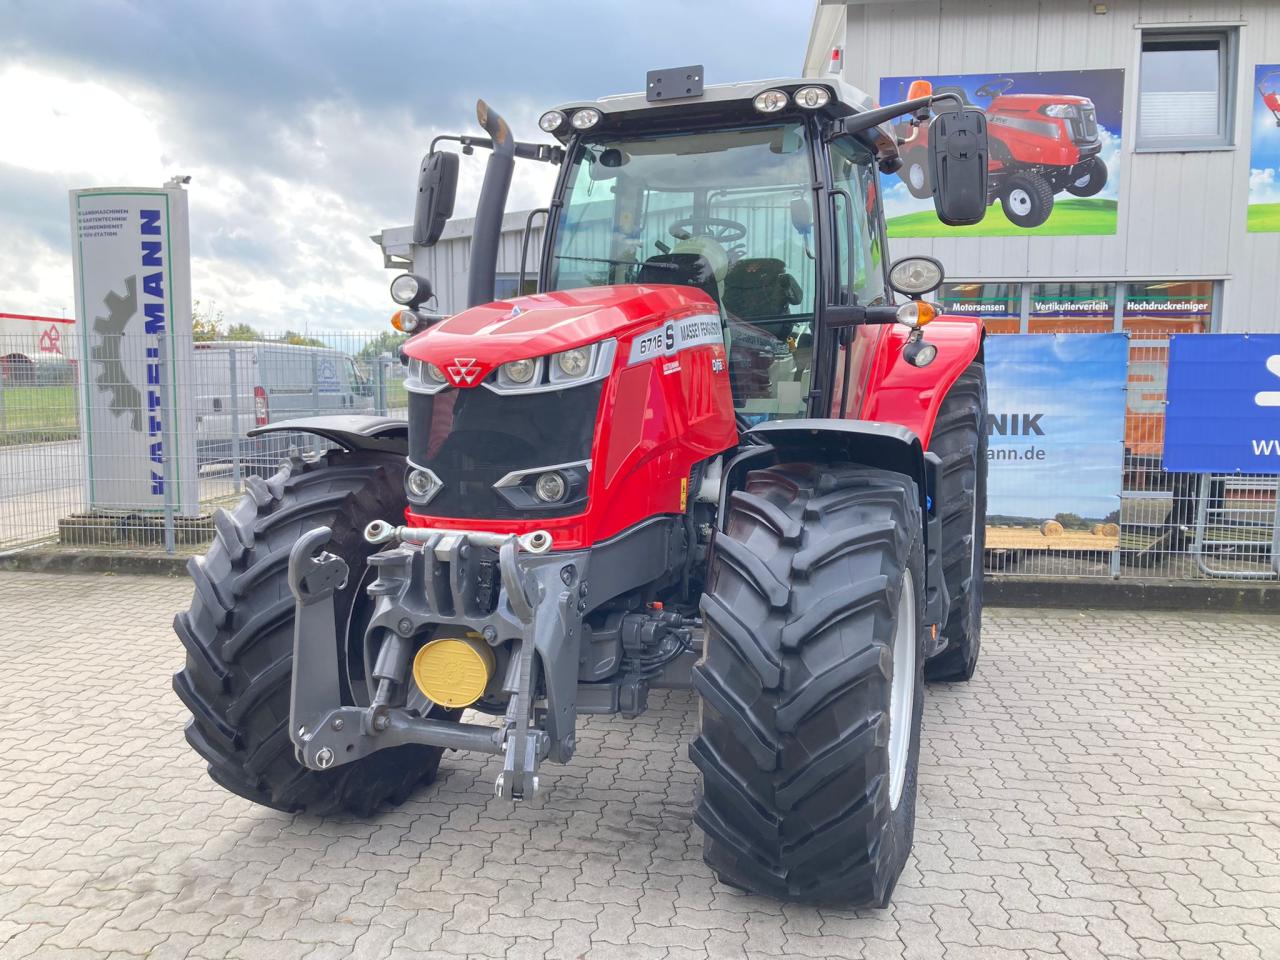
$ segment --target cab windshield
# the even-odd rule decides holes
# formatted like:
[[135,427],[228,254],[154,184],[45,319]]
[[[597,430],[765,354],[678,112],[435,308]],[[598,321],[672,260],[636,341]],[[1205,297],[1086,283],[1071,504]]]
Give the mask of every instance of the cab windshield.
[[599,138],[580,144],[572,160],[567,189],[554,234],[548,290],[623,283],[680,284],[700,289],[715,303],[724,324],[735,407],[749,420],[803,415],[811,374],[814,310],[818,281],[812,210],[812,171],[804,126],[796,122],[769,126],[613,139]]

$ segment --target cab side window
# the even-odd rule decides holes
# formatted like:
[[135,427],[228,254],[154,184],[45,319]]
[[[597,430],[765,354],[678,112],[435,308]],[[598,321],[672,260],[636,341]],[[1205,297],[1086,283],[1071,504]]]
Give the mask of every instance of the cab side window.
[[834,266],[839,302],[868,304],[884,302],[886,294],[882,241],[876,213],[879,187],[871,151],[852,138],[845,137],[832,142],[830,146],[831,175],[835,192],[834,211],[836,258]]

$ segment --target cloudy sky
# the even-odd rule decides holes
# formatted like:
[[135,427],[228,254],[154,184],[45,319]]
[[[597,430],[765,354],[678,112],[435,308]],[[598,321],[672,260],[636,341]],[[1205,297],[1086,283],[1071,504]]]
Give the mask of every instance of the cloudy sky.
[[[435,133],[475,131],[474,102],[481,95],[504,114],[522,139],[541,139],[535,118],[557,102],[641,89],[647,69],[703,62],[708,83],[799,74],[813,6],[806,0],[443,0],[348,2],[165,2],[0,0],[0,311],[73,316],[67,190],[92,186],[157,186],[174,173],[189,174],[194,297],[237,320],[269,329],[381,329],[390,307],[379,252],[367,237],[383,227],[408,223],[419,158]],[[546,165],[520,163],[508,209],[538,206],[551,186]],[[470,215],[484,166],[479,155],[464,162],[456,214]]]

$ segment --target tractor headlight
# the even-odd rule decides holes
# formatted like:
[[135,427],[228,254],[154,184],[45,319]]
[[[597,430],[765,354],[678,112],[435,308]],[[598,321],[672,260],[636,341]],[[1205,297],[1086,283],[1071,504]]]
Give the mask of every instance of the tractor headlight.
[[541,115],[538,122],[539,128],[548,133],[553,133],[563,125],[565,119],[564,114],[557,110],[550,110]]
[[505,363],[500,367],[499,376],[511,384],[518,385],[526,385],[533,381],[539,366],[538,359],[524,359]]
[[441,488],[443,484],[431,470],[411,467],[406,475],[405,486],[408,498],[415,503],[423,504],[431,500]]
[[483,380],[483,385],[494,392],[523,394],[566,389],[602,379],[612,370],[617,341],[612,338],[585,346],[574,347],[555,353],[533,358],[510,361],[499,365],[496,376]]
[[587,348],[573,348],[555,355],[555,361],[559,371],[567,377],[576,378],[580,377],[588,371],[590,365],[591,351]]
[[534,492],[539,499],[548,503],[553,503],[562,500],[567,490],[566,478],[558,471],[551,471],[538,476],[534,486]]
[[570,121],[573,127],[580,130],[585,130],[595,126],[601,120],[601,115],[599,111],[590,107],[574,111]]
[[760,113],[775,113],[785,108],[789,101],[786,93],[779,90],[766,90],[755,97],[753,101],[754,108]]
[[807,109],[817,109],[826,105],[830,100],[830,93],[825,87],[815,86],[801,88],[794,94],[793,99],[797,106]]
[[1041,112],[1047,116],[1062,119],[1078,117],[1078,111],[1076,107],[1070,104],[1048,104],[1041,108]]
[[413,309],[430,298],[432,294],[431,284],[426,279],[409,273],[405,273],[394,278],[390,286],[391,297],[397,303]]
[[898,292],[911,297],[917,297],[934,290],[941,286],[944,276],[941,264],[933,258],[924,256],[905,257],[895,262],[890,269],[889,280],[891,288]]

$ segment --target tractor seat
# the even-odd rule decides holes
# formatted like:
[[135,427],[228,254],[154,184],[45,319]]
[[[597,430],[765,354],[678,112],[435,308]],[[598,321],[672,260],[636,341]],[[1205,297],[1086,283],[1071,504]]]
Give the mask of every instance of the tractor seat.
[[784,261],[774,258],[743,258],[729,269],[724,281],[724,306],[730,313],[743,320],[774,319],[789,314],[791,306],[799,304],[804,296],[795,278],[786,271]]
[[673,284],[693,287],[706,293],[719,308],[721,301],[716,277],[710,261],[703,255],[696,253],[671,253],[652,256],[641,265],[636,282],[642,284]]

